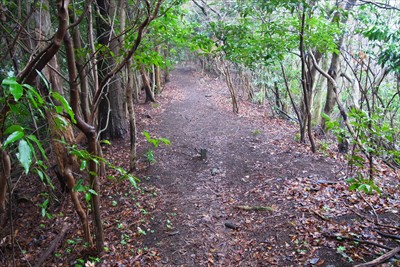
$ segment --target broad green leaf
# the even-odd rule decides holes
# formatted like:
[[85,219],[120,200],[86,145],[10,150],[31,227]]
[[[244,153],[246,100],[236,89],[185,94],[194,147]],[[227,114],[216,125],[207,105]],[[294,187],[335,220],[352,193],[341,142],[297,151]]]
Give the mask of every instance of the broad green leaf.
[[347,188],[349,189],[347,190],[352,191],[357,189],[359,185],[357,184],[353,184]]
[[147,140],[148,141],[151,139],[150,134],[148,132],[144,131],[142,133],[145,137]]
[[27,142],[27,141],[23,139],[19,141],[17,157],[23,167],[25,171],[25,174],[28,174],[32,161],[32,152],[31,148]]
[[79,179],[76,183],[74,187],[73,186],[73,191],[78,192],[83,192],[85,191],[85,187],[83,185],[83,179]]
[[15,101],[17,101],[22,97],[23,93],[23,87],[17,82],[15,77],[9,77],[11,78],[7,78],[2,81],[2,85],[8,86],[10,90],[10,92],[13,96]]
[[25,134],[21,131],[16,131],[14,132],[10,135],[8,136],[3,145],[3,147],[7,147],[8,145],[13,143],[21,139],[24,135]]
[[24,128],[22,126],[18,125],[12,125],[8,127],[4,132],[5,135],[7,135],[17,131],[22,132],[24,131]]

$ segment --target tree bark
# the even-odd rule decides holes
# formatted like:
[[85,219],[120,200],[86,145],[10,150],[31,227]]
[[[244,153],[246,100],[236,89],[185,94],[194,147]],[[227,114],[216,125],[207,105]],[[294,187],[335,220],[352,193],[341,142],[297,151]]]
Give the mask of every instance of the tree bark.
[[[99,106],[99,133],[101,133],[101,138],[108,139],[115,139],[122,138],[127,131],[124,121],[124,98],[125,94],[121,79],[118,74],[114,74],[109,81],[99,89],[102,90],[101,99]],[[99,76],[100,81],[104,79],[104,78],[116,64],[115,60],[113,55],[118,55],[119,46],[113,33],[114,32],[111,26],[107,21],[113,21],[113,16],[116,4],[114,0],[97,0],[100,16],[97,17],[97,31],[98,41],[104,48],[101,53],[101,57],[98,62]]]
[[[83,117],[85,121],[88,121],[90,117],[89,94],[89,85],[88,76],[89,72],[85,63],[85,59],[80,56],[75,56],[76,66],[80,82],[80,102],[81,112]],[[79,27],[74,27],[72,30],[73,45],[74,47],[75,53],[82,49],[82,45],[81,40],[82,39]],[[76,20],[76,15],[71,11],[70,19],[73,24]]]
[[[98,148],[97,135],[94,127],[86,122],[80,117],[78,111],[79,101],[78,85],[76,81],[77,75],[73,46],[68,33],[64,39],[67,56],[67,61],[69,72],[70,99],[71,107],[75,114],[76,125],[85,135],[88,141],[88,151],[93,157],[98,156],[102,153]],[[100,196],[101,194],[98,174],[99,174],[97,163],[92,159],[89,164],[89,182],[90,188],[94,190],[96,194],[91,194],[93,222],[94,221],[96,237],[96,246],[98,253],[104,250],[104,233],[101,219],[100,202]]]
[[136,169],[137,151],[136,153],[137,139],[136,117],[135,113],[133,99],[133,92],[135,75],[131,68],[131,64],[127,66],[128,70],[128,81],[126,93],[127,104],[129,121],[130,137],[130,170],[131,172],[135,170]]
[[150,83],[144,67],[142,64],[140,67],[140,72],[143,83],[143,85],[146,95],[146,102],[152,101],[150,102],[155,102],[154,93],[152,92]]
[[[10,158],[8,154],[5,150],[2,150],[0,156],[0,226],[1,228],[6,221],[5,219],[6,217],[6,202],[7,182],[8,182],[10,178],[11,168],[11,163]],[[0,144],[0,148],[2,146],[1,142]]]
[[[333,110],[335,104],[335,100],[334,85],[328,81],[327,86],[327,92],[325,104],[323,112],[327,115],[330,116]],[[338,76],[340,60],[340,52],[336,53],[333,53],[328,73],[336,82]],[[346,4],[344,10],[348,10],[352,9],[355,4],[357,0],[349,0]],[[347,21],[347,17],[343,18],[340,18],[340,13],[336,12],[334,16],[333,21],[341,20],[344,25]],[[344,39],[344,35],[341,34],[337,43],[337,47],[339,52],[343,44]],[[325,119],[322,119],[322,128],[326,131]]]
[[[305,116],[303,118],[303,123],[305,118],[308,120],[303,125],[303,127],[306,127],[311,146],[311,150],[314,154],[316,151],[316,147],[314,139],[312,132],[312,117],[310,108],[311,108],[310,101],[312,93],[313,80],[313,76],[315,77],[312,72],[313,71],[308,65],[308,73],[306,70],[307,65],[306,60],[304,48],[304,34],[305,18],[306,14],[303,10],[302,16],[300,39],[300,47],[299,45],[301,64],[301,71],[302,75],[301,82],[303,90],[303,98],[305,111],[304,112]],[[301,136],[304,136],[303,130],[304,132],[305,128],[304,128],[301,133]],[[314,66],[313,67],[315,70]]]

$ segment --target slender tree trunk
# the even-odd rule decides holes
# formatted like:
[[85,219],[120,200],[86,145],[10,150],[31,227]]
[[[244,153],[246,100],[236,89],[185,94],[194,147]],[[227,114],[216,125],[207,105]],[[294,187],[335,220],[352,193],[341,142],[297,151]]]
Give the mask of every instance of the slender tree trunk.
[[[102,96],[99,107],[99,129],[102,138],[119,139],[127,132],[125,123],[124,122],[124,96],[125,94],[121,79],[119,75],[115,75],[99,90],[102,90]],[[97,30],[98,42],[112,51],[114,55],[118,55],[118,49],[119,45],[116,43],[116,39],[111,28],[106,19],[114,20],[115,2],[114,0],[97,0],[100,16],[97,17]],[[98,62],[99,76],[100,81],[104,80],[104,77],[109,73],[111,69],[115,67],[115,61],[112,54],[104,48],[101,57]]]
[[136,117],[134,108],[133,97],[133,89],[135,84],[134,82],[135,78],[134,73],[131,69],[131,64],[132,60],[130,60],[128,66],[127,65],[128,71],[128,83],[126,92],[127,102],[128,114],[130,130],[130,171],[134,171],[136,168],[137,152],[136,154],[137,138]]
[[[85,121],[88,121],[90,117],[89,94],[89,85],[88,76],[89,72],[86,66],[85,62],[85,58],[80,56],[76,56],[76,67],[78,72],[80,83],[80,104],[82,115]],[[82,45],[81,40],[82,39],[79,27],[74,27],[72,30],[72,36],[74,45],[75,53],[76,53],[82,49]],[[72,24],[77,20],[74,12],[70,12],[70,18]]]
[[[11,163],[10,158],[8,154],[5,150],[2,150],[0,154],[0,228],[3,227],[4,223],[6,222],[5,217],[6,219],[6,201],[7,183],[10,179],[11,167]],[[1,142],[0,145],[2,146]]]
[[140,68],[140,72],[143,84],[144,89],[146,94],[146,102],[152,101],[150,102],[155,102],[154,94],[152,90],[151,91],[151,86],[147,75],[145,69],[143,65],[141,65]]
[[307,67],[304,48],[304,34],[305,18],[306,14],[303,10],[302,17],[302,26],[300,36],[300,44],[299,51],[300,49],[301,66],[302,78],[301,82],[303,90],[303,98],[305,110],[307,121],[307,131],[311,146],[312,153],[316,153],[316,147],[313,136],[312,131],[312,124],[311,126],[312,120],[310,106],[310,101],[312,93],[312,74],[309,69],[309,75],[307,75],[306,67]]
[[[320,125],[321,121],[321,115],[323,107],[323,92],[322,87],[323,89],[326,82],[326,79],[321,75],[317,75],[318,77],[315,83],[314,84],[314,90],[312,110],[313,125]],[[327,65],[327,61],[328,60],[322,59],[321,63],[323,67]]]
[[[324,109],[324,113],[329,116],[330,116],[333,110],[335,103],[335,95],[333,87],[335,86],[330,82],[328,80],[327,87],[327,92],[325,104]],[[333,53],[328,73],[335,81],[337,80],[338,72],[340,61],[340,53]],[[351,10],[357,1],[358,0],[348,0],[344,9],[347,10]],[[338,50],[340,50],[342,46],[344,39],[344,35],[342,34],[339,39],[337,45]],[[340,13],[336,12],[333,19],[334,23],[340,19]],[[347,16],[341,19],[342,24],[346,24],[347,20]],[[326,130],[325,119],[323,119],[322,124],[323,129]]]
[[231,71],[229,66],[226,62],[226,61],[222,59],[221,61],[221,65],[220,70],[222,73],[224,77],[230,93],[232,104],[233,112],[237,114],[239,113],[239,108],[237,96],[237,93],[234,86],[231,74]]
[[[79,115],[78,110],[79,102],[78,85],[76,81],[77,75],[76,64],[74,56],[74,49],[69,34],[67,34],[64,39],[67,56],[67,61],[69,72],[70,99],[71,107],[75,114],[76,125],[85,135],[88,141],[88,152],[93,156],[100,156],[102,151],[98,150],[99,144],[97,141],[97,135],[94,127],[84,121]],[[98,166],[95,160],[91,160],[89,164],[89,182],[90,188],[94,190],[97,193],[91,195],[92,207],[92,214],[95,228],[96,240],[96,247],[98,252],[101,252],[104,248],[104,236],[100,208],[100,194],[101,196],[98,173],[99,174]]]
[[[155,89],[158,94],[162,92],[161,72],[161,70],[160,66],[156,65],[155,66]],[[159,54],[161,53],[160,46],[157,46],[156,49],[157,53]]]

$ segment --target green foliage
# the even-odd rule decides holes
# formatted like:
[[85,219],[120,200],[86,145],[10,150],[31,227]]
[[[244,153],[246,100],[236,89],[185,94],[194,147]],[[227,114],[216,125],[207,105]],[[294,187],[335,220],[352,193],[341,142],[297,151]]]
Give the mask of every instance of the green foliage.
[[[147,142],[153,146],[154,148],[158,148],[160,144],[170,145],[172,143],[166,138],[155,138],[151,137],[149,133],[145,131],[142,132],[142,133],[145,137]],[[148,149],[145,154],[146,160],[151,164],[156,162],[153,150],[152,149]]]
[[70,118],[73,123],[76,123],[75,116],[73,111],[68,102],[63,96],[56,92],[51,91],[50,93],[51,97],[60,102],[61,104],[61,106],[55,106],[55,109],[58,114],[62,114],[64,111],[68,114]]
[[8,87],[9,91],[8,92],[14,97],[14,101],[17,101],[22,97],[23,93],[23,89],[22,85],[17,82],[15,77],[11,77],[4,79],[2,82],[2,86],[7,87]]
[[[29,173],[33,161],[32,157],[34,156],[39,163],[35,169],[38,173],[43,174],[43,165],[36,155],[40,155],[46,159],[46,155],[41,143],[35,135],[28,134],[24,124],[10,124],[3,133],[6,137],[7,136],[1,148],[10,151],[16,146],[18,151],[16,157],[24,170],[25,174]],[[44,103],[38,92],[30,86],[26,85],[22,85],[17,82],[15,77],[10,77],[2,80],[2,86],[4,89],[4,96],[0,101],[4,103],[10,107],[10,113],[8,113],[5,122],[6,126],[9,122],[8,118],[16,117],[20,116],[20,111],[19,107],[28,103],[40,108],[44,108]],[[35,145],[39,152],[39,153],[36,152]],[[10,97],[12,97],[12,101],[10,101]]]
[[376,192],[380,194],[381,192],[380,188],[372,181],[374,180],[366,179],[365,179],[361,173],[356,173],[356,177],[348,179],[347,178],[347,183],[351,184],[350,185],[348,189],[348,190],[353,191],[351,190],[361,191],[367,194],[372,194]]
[[154,153],[153,151],[149,149],[149,150],[146,151],[145,156],[146,159],[149,164],[152,164],[158,162],[155,160]]
[[[81,171],[85,170],[88,171],[90,161],[92,161],[98,165],[102,163],[119,174],[120,175],[119,180],[128,180],[133,187],[137,188],[137,183],[141,180],[128,172],[123,168],[115,165],[111,163],[103,157],[95,156],[91,155],[88,151],[83,149],[80,149],[75,145],[69,148],[69,153],[76,156],[81,163],[80,166]],[[91,198],[88,195],[96,195],[98,193],[88,187],[83,185],[83,181],[79,184],[80,179],[74,188],[74,191],[85,192],[87,200]],[[95,173],[89,173],[92,175],[98,175]]]
[[[138,66],[143,65],[148,67],[152,65],[160,66],[162,68],[167,68],[172,65],[171,60],[173,58],[180,57],[182,53],[186,49],[192,51],[197,51],[203,53],[210,53],[213,43],[209,36],[202,31],[196,30],[200,27],[199,23],[186,21],[184,16],[188,13],[182,8],[178,1],[166,9],[164,5],[161,9],[165,9],[163,15],[151,22],[148,28],[148,32],[144,37],[134,57]],[[134,34],[126,37],[125,48],[129,50],[137,36]],[[164,54],[164,51],[168,51],[169,55]],[[157,46],[161,53],[157,52]]]
[[[397,131],[391,128],[387,122],[383,121],[383,117],[381,113],[374,113],[369,115],[368,113],[360,109],[353,108],[348,113],[349,119],[357,135],[359,142],[357,144],[354,140],[350,140],[355,146],[362,145],[358,149],[355,147],[352,152],[347,158],[349,165],[358,167],[360,169],[364,168],[366,161],[365,156],[371,157],[392,158],[395,162],[400,162],[400,153],[395,149],[388,149],[391,145],[397,134]],[[353,190],[362,191],[368,194],[372,194],[374,191],[380,193],[379,187],[375,184],[373,180],[364,178],[361,172],[357,172],[356,177],[348,180],[350,185],[349,190]],[[326,122],[327,128],[333,132],[337,137],[339,142],[343,142],[343,138],[347,138],[345,129],[341,128],[339,122],[331,120],[331,118],[325,114],[322,115]],[[374,169],[370,169],[370,173],[373,173]],[[370,166],[369,168],[374,168]]]
[[53,215],[48,212],[48,210],[50,203],[50,199],[48,194],[46,193],[41,193],[41,195],[45,197],[45,200],[41,203],[38,205],[40,209],[42,218],[43,217],[45,217],[49,219],[53,218]]
[[[301,30],[301,22],[297,13],[304,7],[309,8],[303,3],[296,1],[284,1],[280,2],[270,1],[238,1],[235,7],[237,13],[231,14],[232,20],[211,22],[210,27],[214,35],[220,40],[222,45],[218,47],[218,51],[222,51],[228,60],[242,64],[251,69],[254,70],[257,64],[270,65],[282,60],[291,53],[298,50]],[[337,24],[331,23],[328,17],[324,14],[307,13],[305,24],[304,35],[305,50],[312,49],[316,49],[322,52],[338,52],[335,39],[340,31]],[[253,12],[256,7],[257,12]]]
[[[371,56],[377,54],[378,62],[381,66],[386,66],[392,71],[400,74],[400,12],[396,10],[391,11],[395,14],[388,15],[380,15],[375,6],[371,5],[363,5],[357,19],[362,23],[359,31],[364,37],[369,38],[372,49],[379,49],[378,53],[374,50],[370,52]],[[372,17],[371,14],[377,14]]]
[[152,138],[148,132],[144,131],[142,133],[145,137],[148,143],[152,144],[155,147],[153,148],[157,148],[158,147],[160,143],[164,143],[166,145],[170,145],[171,143],[168,139],[164,138]]

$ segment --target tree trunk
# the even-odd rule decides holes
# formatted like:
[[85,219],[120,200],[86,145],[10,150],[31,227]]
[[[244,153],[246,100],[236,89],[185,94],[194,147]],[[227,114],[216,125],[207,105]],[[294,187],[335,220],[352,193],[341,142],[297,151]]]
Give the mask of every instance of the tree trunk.
[[[325,104],[324,109],[324,113],[329,116],[330,116],[333,110],[335,103],[335,96],[338,97],[334,92],[334,85],[328,81],[327,86],[327,92]],[[340,60],[340,52],[336,53],[333,53],[328,73],[336,82]],[[344,9],[348,10],[352,9],[355,4],[357,0],[348,0]],[[344,35],[342,34],[339,39],[337,45],[338,50],[340,50],[342,46],[344,38]],[[340,17],[340,13],[336,12],[333,19],[336,22]],[[341,18],[341,22],[345,25],[347,21],[347,17]],[[323,129],[326,130],[325,119],[323,119],[322,124]]]
[[146,94],[146,103],[150,101],[153,102],[155,102],[154,94],[152,90],[151,91],[151,86],[144,67],[142,64],[140,67],[140,72],[143,84],[144,89]]
[[[115,139],[122,138],[127,131],[124,121],[124,96],[125,94],[121,79],[118,75],[114,75],[100,90],[102,90],[102,97],[99,106],[99,132],[104,139]],[[97,0],[100,16],[97,17],[97,34],[99,43],[110,50],[104,49],[102,50],[101,57],[98,62],[99,75],[99,79],[101,82],[115,65],[115,61],[112,54],[118,55],[118,45],[110,25],[107,23],[108,19],[113,22],[113,16],[115,8],[115,1],[101,0]]]
[[[312,109],[312,114],[313,122],[312,120],[313,125],[320,125],[321,121],[321,115],[323,107],[323,90],[326,80],[322,75],[318,75],[318,77],[315,83],[314,90],[313,102]],[[321,63],[323,67],[326,67],[328,62],[323,58]]]
[[[80,56],[76,56],[76,67],[78,72],[80,83],[80,102],[81,112],[83,117],[85,121],[88,121],[90,117],[89,94],[89,85],[88,76],[89,72],[87,67],[85,63],[85,58]],[[82,49],[81,36],[80,32],[79,27],[74,27],[72,30],[72,36],[74,45],[75,53]],[[71,12],[70,19],[73,24],[76,20],[75,13]]]
[[136,117],[134,108],[133,97],[133,89],[135,84],[134,79],[135,81],[135,76],[133,71],[131,67],[131,59],[127,67],[128,69],[128,81],[126,93],[128,113],[129,118],[130,138],[130,171],[134,171],[136,168],[137,153],[136,152],[137,138]]
[[[6,201],[7,183],[10,179],[11,167],[11,163],[10,158],[8,154],[5,150],[2,150],[0,154],[0,228],[3,227],[4,223],[6,222],[5,217],[6,219]],[[2,146],[1,142],[0,146]]]
[[[159,94],[160,93],[162,92],[162,84],[161,79],[162,81],[161,74],[161,70],[160,66],[156,65],[155,66],[155,92]],[[159,54],[161,53],[160,46],[157,46],[156,49],[157,53]]]
[[301,62],[301,71],[302,75],[301,82],[303,90],[303,98],[305,111],[304,112],[304,116],[307,120],[307,125],[305,122],[300,136],[304,138],[304,134],[306,127],[310,143],[312,152],[315,153],[316,151],[316,147],[313,136],[312,131],[311,124],[312,120],[310,106],[311,108],[311,96],[312,94],[313,80],[315,76],[313,72],[317,73],[315,68],[313,65],[313,69],[310,69],[310,64],[308,64],[308,71],[306,71],[306,67],[307,67],[305,54],[304,47],[304,30],[305,18],[306,14],[303,10],[302,17],[302,26],[300,36],[300,46],[299,46]]

